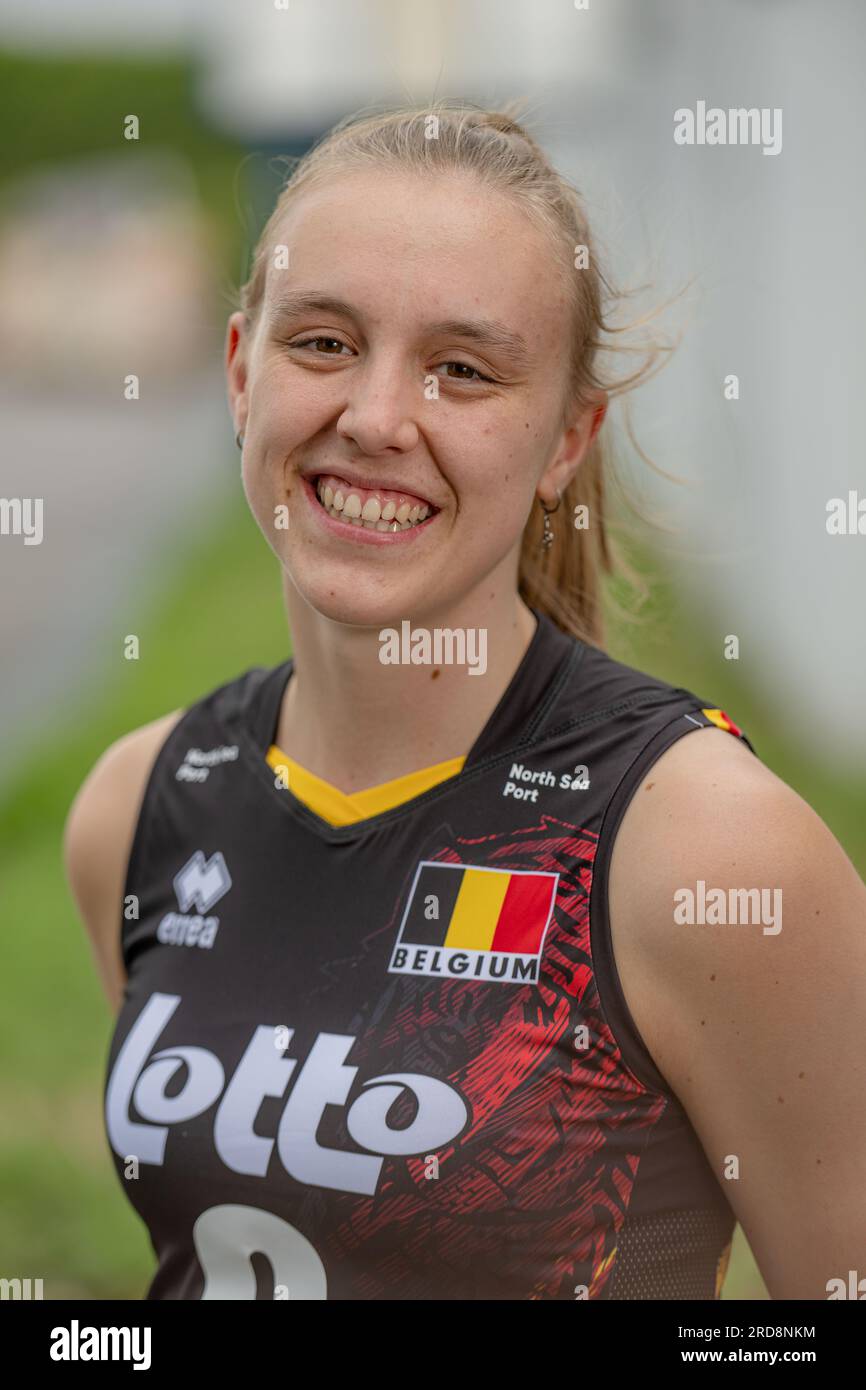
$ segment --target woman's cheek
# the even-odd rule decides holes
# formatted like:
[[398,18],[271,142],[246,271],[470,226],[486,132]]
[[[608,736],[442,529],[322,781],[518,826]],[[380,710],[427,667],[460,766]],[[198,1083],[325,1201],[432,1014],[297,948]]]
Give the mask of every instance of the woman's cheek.
[[242,470],[242,484],[250,510],[269,544],[273,546],[275,537],[274,520],[274,508],[277,502],[274,492],[273,482],[253,460],[245,455]]
[[509,478],[507,482],[502,473],[485,488],[480,496],[475,520],[483,532],[488,549],[498,549],[505,553],[521,537],[528,518],[532,501],[531,495],[525,495],[523,489],[515,486],[515,474],[518,470],[509,468]]

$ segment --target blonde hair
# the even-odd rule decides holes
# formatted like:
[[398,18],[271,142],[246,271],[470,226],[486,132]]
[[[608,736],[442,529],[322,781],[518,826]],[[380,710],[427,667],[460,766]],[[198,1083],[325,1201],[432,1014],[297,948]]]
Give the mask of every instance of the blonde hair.
[[[490,111],[465,102],[435,101],[430,107],[404,106],[347,116],[301,159],[286,159],[293,168],[254,248],[250,275],[240,292],[240,304],[249,324],[255,323],[263,298],[273,233],[288,204],[304,191],[350,169],[369,167],[426,174],[452,172],[471,174],[490,187],[517,199],[526,213],[551,235],[571,287],[572,334],[569,385],[562,419],[588,403],[594,390],[604,390],[611,397],[625,393],[654,374],[658,357],[672,348],[656,343],[634,347],[605,341],[606,336],[624,334],[652,317],[621,327],[611,327],[604,318],[609,304],[626,296],[614,290],[601,267],[579,192],[553,168],[542,149],[508,110]],[[621,480],[616,477],[609,420],[605,421],[562,495],[553,525],[555,539],[549,549],[542,549],[543,514],[534,506],[523,531],[517,587],[525,602],[544,613],[563,630],[598,647],[604,642],[603,575],[621,575],[646,594],[646,587],[619,552],[612,537],[607,508],[609,487],[615,482],[625,496]],[[643,351],[645,363],[621,381],[605,380],[598,366],[600,353]],[[572,519],[579,507],[587,507],[589,524],[575,544]],[[575,271],[577,248],[586,248],[586,267]],[[634,439],[626,411],[629,436]]]

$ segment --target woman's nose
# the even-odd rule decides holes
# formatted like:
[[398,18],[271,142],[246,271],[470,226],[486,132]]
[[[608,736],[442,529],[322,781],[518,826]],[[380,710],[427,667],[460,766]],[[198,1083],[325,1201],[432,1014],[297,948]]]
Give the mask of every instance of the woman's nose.
[[358,373],[351,384],[349,397],[337,425],[338,433],[354,441],[359,449],[368,454],[380,453],[389,449],[406,452],[415,447],[418,437],[417,411],[424,399],[423,380],[413,381],[405,370],[395,364],[383,365],[379,368]]

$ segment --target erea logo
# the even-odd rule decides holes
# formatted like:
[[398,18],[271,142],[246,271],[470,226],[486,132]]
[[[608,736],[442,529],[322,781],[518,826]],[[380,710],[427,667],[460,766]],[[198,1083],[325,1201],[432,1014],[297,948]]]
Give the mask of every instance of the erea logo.
[[[162,944],[212,947],[219,927],[219,919],[215,916],[204,916],[231,889],[232,881],[222,853],[216,852],[206,860],[203,851],[197,850],[173,878],[173,885],[181,913],[171,912],[164,915],[157,928],[157,938]],[[195,915],[188,915],[191,907],[199,909]]]
[[536,982],[546,931],[551,920],[559,874],[554,872],[517,871],[423,860],[418,866],[388,969],[390,973],[471,978],[488,982],[519,983]]
[[181,911],[186,913],[194,903],[203,914],[231,889],[232,881],[222,853],[216,852],[206,861],[203,851],[197,850],[173,879],[173,884]]

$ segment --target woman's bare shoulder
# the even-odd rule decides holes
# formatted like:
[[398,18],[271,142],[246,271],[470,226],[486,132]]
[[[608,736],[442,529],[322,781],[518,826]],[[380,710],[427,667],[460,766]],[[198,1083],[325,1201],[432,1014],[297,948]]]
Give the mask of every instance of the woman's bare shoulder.
[[[735,736],[714,728],[687,734],[670,747],[645,774],[629,804],[614,842],[608,888],[610,930],[618,972],[628,1007],[657,1066],[695,1119],[705,1095],[722,1093],[719,1073],[744,1043],[753,1026],[764,1030],[754,1045],[768,1061],[782,1029],[791,991],[802,978],[825,976],[828,999],[842,941],[850,954],[862,953],[866,890],[847,854],[812,807]],[[717,1086],[700,1088],[702,1070],[714,1070]]]
[[62,843],[67,879],[88,934],[104,990],[115,1013],[120,1006],[125,979],[120,946],[123,890],[130,851],[147,781],[159,751],[184,711],[177,710],[134,730],[112,743],[96,762],[79,789],[67,815]]
[[[703,728],[682,736],[647,770],[629,803],[613,844],[608,889],[610,932],[619,977],[628,1008],[659,1070],[678,1094],[685,1059],[691,1052],[684,1039],[691,1034],[684,1021],[707,1018],[707,1002],[721,981],[742,966],[757,987],[771,958],[765,952],[754,955],[756,943],[769,941],[773,923],[733,926],[705,924],[708,902],[740,902],[739,890],[772,889],[790,876],[789,849],[794,842],[801,845],[816,814],[735,735],[719,729]],[[772,907],[771,891],[759,901]],[[693,1079],[697,1068],[684,1068]]]
[[[774,772],[755,755],[744,741],[730,732],[715,728],[697,729],[677,739],[654,763],[644,777],[627,810],[621,827],[629,820],[632,828],[644,820],[658,825],[658,803],[662,802],[667,818],[674,818],[679,810],[713,809],[720,796],[751,797],[762,790],[771,795],[780,789],[790,795],[797,795]],[[630,836],[626,834],[618,843],[624,844]],[[654,804],[648,805],[647,793]]]
[[[614,845],[609,886],[610,923],[620,980],[628,1007],[657,1067],[684,1107],[718,1179],[732,1175],[725,1167],[736,1156],[741,1181],[725,1182],[728,1199],[746,1232],[773,1298],[826,1297],[827,1280],[850,1261],[866,1235],[860,1190],[866,1157],[866,1109],[851,1104],[851,1076],[866,1028],[866,889],[849,857],[815,810],[732,734],[706,729],[681,737],[648,771],[630,802]],[[804,1220],[791,1224],[790,1211],[802,1212]]]
[[[726,731],[704,728],[683,736],[670,746],[645,773],[626,810],[614,841],[609,880],[610,921],[617,958],[625,962],[625,973],[635,972],[637,989],[640,963],[663,965],[666,978],[694,963],[694,953],[675,949],[683,933],[675,915],[677,892],[696,889],[699,880],[709,887],[724,887],[750,871],[764,844],[769,852],[785,823],[802,832],[803,817],[815,816],[798,794],[766,766],[741,739]],[[653,911],[654,929],[648,929]]]

